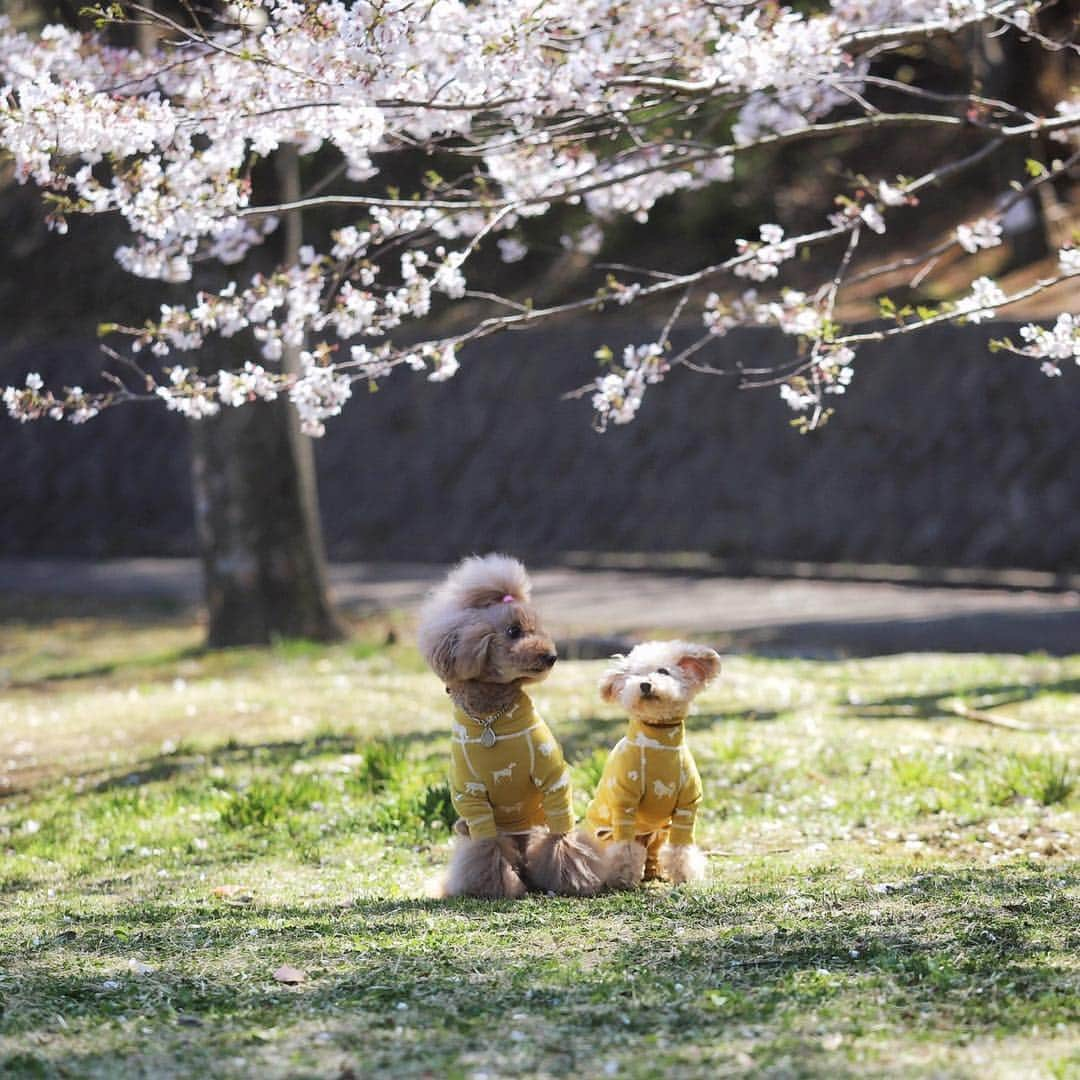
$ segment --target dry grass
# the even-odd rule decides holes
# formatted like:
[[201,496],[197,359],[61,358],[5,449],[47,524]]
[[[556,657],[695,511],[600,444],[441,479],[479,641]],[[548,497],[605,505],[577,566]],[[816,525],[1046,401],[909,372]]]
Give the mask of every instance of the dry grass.
[[[0,832],[6,851],[0,866],[0,1076],[608,1076],[1080,1075],[1076,1002],[1080,987],[1077,842],[1080,657],[913,656],[835,663],[731,658],[693,717],[691,737],[707,789],[701,839],[713,852],[709,885],[579,901],[536,898],[505,904],[427,901],[424,889],[446,859],[450,808],[444,796],[446,697],[409,647],[383,644],[375,631],[339,648],[286,642],[274,649],[202,654],[199,627],[181,615],[53,619],[47,611],[5,623],[0,666],[9,672],[0,708]],[[622,722],[594,693],[600,663],[562,663],[535,697],[573,762],[580,811]],[[1039,730],[1009,730],[958,718],[954,700]],[[282,963],[306,972],[297,987],[273,979]]]

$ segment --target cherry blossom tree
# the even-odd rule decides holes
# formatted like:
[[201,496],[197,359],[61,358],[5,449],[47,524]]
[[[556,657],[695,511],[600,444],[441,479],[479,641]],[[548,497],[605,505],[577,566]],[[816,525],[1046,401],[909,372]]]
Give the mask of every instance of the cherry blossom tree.
[[[224,265],[226,284],[163,306],[140,326],[103,324],[108,363],[100,390],[50,386],[39,372],[2,392],[12,418],[84,421],[119,403],[148,397],[195,419],[263,400],[288,400],[307,435],[318,436],[355,391],[403,368],[434,382],[453,378],[471,340],[565,315],[638,305],[656,322],[652,339],[600,356],[601,370],[579,392],[591,398],[598,428],[634,420],[646,393],[676,369],[732,374],[716,357],[716,340],[739,326],[772,326],[793,338],[789,364],[777,370],[736,369],[740,385],[773,387],[806,431],[820,425],[856,376],[859,346],[953,321],[977,323],[1043,292],[1060,298],[1060,313],[998,346],[1056,377],[1067,359],[1080,360],[1080,246],[1064,237],[1052,271],[1012,293],[975,268],[957,295],[926,307],[883,299],[877,325],[846,326],[840,319],[845,289],[908,268],[923,281],[946,252],[972,257],[1001,243],[1008,212],[1040,188],[1067,183],[1080,160],[1080,93],[1041,112],[978,91],[945,93],[899,75],[895,58],[935,42],[1013,39],[1073,61],[1079,50],[1040,0],[842,0],[807,6],[692,0],[365,0],[357,3],[239,0],[214,16],[191,8],[181,21],[138,3],[114,3],[96,11],[100,31],[127,21],[154,25],[156,46],[149,52],[107,46],[102,37],[53,26],[31,37],[0,21],[0,146],[12,157],[17,177],[42,189],[51,226],[61,233],[75,214],[122,216],[130,235],[114,256],[132,275],[189,284],[200,265]],[[955,151],[918,175],[881,175],[870,160],[838,182],[833,209],[811,230],[791,233],[781,220],[764,221],[710,263],[676,274],[626,266],[607,270],[578,295],[544,307],[476,285],[469,278],[479,252],[494,248],[507,263],[526,255],[538,220],[572,209],[583,223],[563,241],[600,264],[607,230],[622,217],[644,222],[667,195],[746,182],[754,153],[795,143],[820,144],[883,132],[955,134]],[[963,217],[934,245],[867,261],[863,250],[920,210],[922,193],[971,175],[1018,145],[1026,164],[975,219]],[[333,209],[337,222],[271,272],[245,273],[246,259],[293,214]],[[259,163],[286,148],[323,170],[296,198],[267,197],[255,180]],[[392,161],[404,155],[430,165],[409,191],[387,183]],[[464,313],[451,330],[424,335],[427,317],[454,304]],[[207,366],[207,345],[227,340],[229,365]],[[788,275],[806,259],[817,280],[796,290]],[[673,348],[673,327],[698,326],[690,345]]]

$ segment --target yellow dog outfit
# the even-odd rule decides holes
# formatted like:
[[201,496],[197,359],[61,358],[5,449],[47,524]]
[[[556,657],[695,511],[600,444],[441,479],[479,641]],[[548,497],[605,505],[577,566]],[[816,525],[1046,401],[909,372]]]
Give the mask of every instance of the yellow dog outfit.
[[559,745],[524,693],[508,710],[495,718],[473,718],[457,706],[451,736],[450,787],[454,806],[474,839],[492,838],[499,834],[521,834],[546,823],[554,834],[568,834],[574,825],[570,776]]
[[693,845],[697,809],[702,796],[701,780],[690,750],[685,741],[683,723],[667,726],[645,724],[631,716],[627,734],[613,749],[608,758],[595,795],[587,811],[587,823],[599,840],[615,842],[628,841],[641,837],[647,845],[647,871],[654,870],[659,849],[666,840],[675,845]]

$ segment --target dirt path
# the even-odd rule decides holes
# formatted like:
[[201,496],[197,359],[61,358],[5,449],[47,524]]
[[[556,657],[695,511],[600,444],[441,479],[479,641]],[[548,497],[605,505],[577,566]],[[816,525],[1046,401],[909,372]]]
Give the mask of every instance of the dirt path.
[[[549,625],[569,649],[602,654],[649,631],[706,635],[724,649],[811,656],[862,655],[912,651],[1046,652],[1058,655],[1080,652],[1080,596],[1073,592],[915,586],[889,583],[759,578],[729,578],[697,573],[670,573],[641,570],[588,570],[554,567],[534,571],[535,591]],[[0,592],[126,599],[164,599],[197,604],[201,584],[196,560],[133,559],[90,562],[67,560],[0,560]],[[431,584],[443,574],[444,567],[418,564],[333,564],[330,575],[336,602],[356,614],[413,610]]]

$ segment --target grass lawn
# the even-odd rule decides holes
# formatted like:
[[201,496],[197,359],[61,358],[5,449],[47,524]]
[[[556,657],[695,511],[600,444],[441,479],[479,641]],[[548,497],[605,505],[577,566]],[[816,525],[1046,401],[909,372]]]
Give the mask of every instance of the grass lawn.
[[[706,793],[700,840],[711,853],[709,884],[579,901],[538,897],[502,903],[432,901],[425,890],[447,858],[450,813],[443,779],[449,713],[442,689],[409,646],[385,643],[385,628],[369,624],[350,645],[200,653],[198,627],[181,614],[81,612],[0,604],[0,1076],[125,1077],[642,1077],[927,1075],[1080,1077],[1080,658],[917,655],[839,663],[732,657],[689,723]],[[594,692],[602,663],[564,662],[533,696],[574,765],[580,812],[623,722]],[[277,981],[284,964],[304,974],[296,984]],[[1005,718],[1014,728],[971,718]]]

